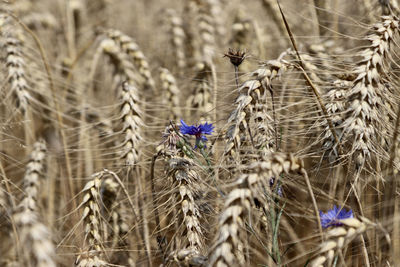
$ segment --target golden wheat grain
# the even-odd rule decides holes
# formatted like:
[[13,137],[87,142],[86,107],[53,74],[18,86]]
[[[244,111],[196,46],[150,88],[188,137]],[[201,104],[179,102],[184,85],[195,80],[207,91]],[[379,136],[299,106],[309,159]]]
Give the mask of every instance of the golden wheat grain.
[[103,38],[100,42],[94,54],[91,69],[89,76],[91,82],[94,78],[95,69],[100,58],[104,54],[108,55],[112,59],[112,63],[113,63],[116,69],[116,73],[124,76],[120,80],[127,80],[132,83],[140,80],[135,70],[134,64],[130,62],[129,58],[120,48],[116,42],[111,39],[107,38]]

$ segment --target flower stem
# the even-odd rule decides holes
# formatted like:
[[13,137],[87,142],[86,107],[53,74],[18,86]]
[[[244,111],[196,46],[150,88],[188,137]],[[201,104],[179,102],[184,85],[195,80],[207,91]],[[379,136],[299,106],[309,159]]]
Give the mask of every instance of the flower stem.
[[235,76],[236,86],[238,90],[239,88],[239,73],[238,75],[239,71],[239,67],[235,65],[234,67],[235,71]]

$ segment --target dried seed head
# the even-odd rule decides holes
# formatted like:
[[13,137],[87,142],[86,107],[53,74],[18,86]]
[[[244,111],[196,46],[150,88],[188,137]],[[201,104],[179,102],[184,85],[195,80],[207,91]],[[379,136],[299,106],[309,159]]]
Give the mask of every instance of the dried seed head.
[[170,153],[175,155],[178,151],[177,144],[179,142],[180,138],[179,136],[175,129],[176,129],[176,127],[171,125],[167,126],[162,134],[163,141],[160,143],[164,145],[164,148],[165,152]]
[[235,50],[230,48],[229,49],[228,53],[224,54],[224,57],[228,57],[233,65],[237,67],[246,59],[246,52],[238,49],[239,50]]

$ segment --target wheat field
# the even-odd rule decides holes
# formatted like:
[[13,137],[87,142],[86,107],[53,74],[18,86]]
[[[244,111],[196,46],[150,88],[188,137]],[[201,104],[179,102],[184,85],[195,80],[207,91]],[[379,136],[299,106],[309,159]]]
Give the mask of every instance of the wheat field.
[[400,8],[395,0],[68,0],[0,0],[1,88],[0,93],[0,266],[52,267],[57,266],[95,267],[106,266],[238,266],[306,266],[310,267],[357,266],[400,266],[400,88]]

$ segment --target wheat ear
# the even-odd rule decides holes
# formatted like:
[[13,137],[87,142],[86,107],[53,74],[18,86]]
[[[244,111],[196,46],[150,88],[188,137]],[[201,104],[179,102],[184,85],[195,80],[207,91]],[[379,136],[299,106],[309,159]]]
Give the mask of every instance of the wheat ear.
[[122,99],[121,118],[123,122],[123,127],[122,132],[124,136],[124,140],[122,144],[123,151],[122,158],[124,160],[127,167],[127,176],[132,179],[131,175],[136,175],[135,180],[137,184],[136,190],[137,192],[136,197],[142,196],[142,198],[137,200],[140,208],[140,212],[143,222],[143,240],[145,241],[146,253],[148,259],[148,263],[151,267],[151,249],[148,225],[147,216],[147,211],[144,207],[146,203],[146,199],[144,189],[142,185],[142,178],[140,175],[140,169],[137,164],[140,159],[140,144],[142,140],[141,129],[144,124],[141,118],[141,113],[138,104],[137,88],[125,81],[122,85]]
[[[333,266],[335,257],[340,257],[342,262],[344,259],[343,251],[350,242],[364,233],[369,225],[373,225],[367,220],[359,220],[355,218],[351,218],[347,219],[339,220],[342,225],[341,227],[337,227],[328,231],[325,235],[326,241],[321,244],[318,251],[316,256],[314,258],[309,264],[310,267],[328,267]],[[344,262],[341,263],[345,264]]]
[[[343,123],[344,118],[345,106],[345,98],[347,90],[351,84],[351,82],[342,80],[335,80],[330,90],[326,93],[325,97],[329,99],[326,104],[326,111],[330,114],[333,126],[334,126],[338,136],[341,136],[341,129],[337,128]],[[325,127],[325,133],[322,140],[324,149],[325,149],[329,152],[329,156],[333,162],[339,155],[337,149],[335,145],[335,140],[330,129],[327,124]]]
[[160,78],[162,89],[163,89],[163,93],[165,96],[163,99],[164,103],[167,107],[168,113],[168,119],[173,120],[171,121],[176,121],[181,117],[180,104],[180,91],[178,87],[175,79],[168,69],[164,68],[160,68]]
[[399,28],[399,20],[395,17],[388,16],[382,17],[382,21],[374,25],[374,32],[366,38],[371,44],[360,53],[361,59],[354,71],[357,76],[346,96],[346,103],[347,107],[345,120],[342,125],[344,132],[344,137],[351,143],[351,154],[353,154],[358,168],[363,166],[366,159],[370,158],[371,153],[375,153],[377,146],[377,138],[379,129],[383,128],[380,118],[380,114],[386,114],[385,105],[385,88],[382,77],[385,73],[384,61],[389,51],[390,44]]
[[209,266],[245,266],[244,254],[239,250],[245,245],[245,223],[248,216],[254,206],[254,199],[258,198],[261,203],[266,203],[264,196],[265,189],[269,189],[270,177],[278,177],[283,173],[300,173],[304,172],[302,161],[293,157],[292,155],[288,155],[281,153],[271,153],[259,158],[242,169],[248,173],[240,175],[234,183],[234,188],[230,191],[225,200],[224,208],[219,218],[219,228],[216,239],[210,251],[209,262]]
[[205,62],[201,62],[196,65],[196,75],[193,80],[194,87],[193,91],[191,95],[187,101],[187,107],[190,109],[193,116],[197,115],[199,117],[199,121],[210,121],[210,112],[213,106],[212,101],[212,83],[211,66]]
[[128,81],[132,83],[140,81],[140,78],[135,70],[135,67],[127,55],[123,52],[119,46],[115,41],[111,39],[106,37],[101,39],[100,43],[99,43],[93,58],[91,69],[89,76],[89,81],[93,81],[95,72],[96,66],[101,56],[104,54],[110,57],[112,63],[115,67],[116,71],[116,74],[123,75],[122,79]]
[[238,9],[238,10],[231,28],[232,36],[230,42],[231,46],[235,48],[236,49],[242,50],[250,48],[251,44],[250,42],[252,25],[250,20],[245,18],[244,16],[244,12],[242,9]]
[[5,64],[7,68],[8,72],[8,80],[10,84],[12,93],[17,101],[17,107],[21,109],[22,113],[26,111],[28,107],[28,103],[30,98],[30,94],[28,90],[30,86],[29,85],[27,78],[26,66],[24,58],[23,47],[22,43],[15,35],[18,31],[13,27],[9,17],[5,15],[1,15],[0,19],[0,23],[1,35],[4,40],[3,48],[6,50],[6,60]]
[[269,17],[271,17],[272,20],[275,24],[278,29],[278,34],[284,34],[286,31],[285,26],[281,19],[279,8],[277,4],[278,3],[273,0],[260,0],[266,12],[267,12]]
[[183,75],[187,64],[184,46],[184,43],[186,39],[186,35],[184,31],[183,26],[182,18],[178,16],[175,10],[171,9],[168,9],[167,12],[169,20],[170,26],[170,41],[172,45],[175,58],[176,65],[180,76]]
[[[266,107],[266,101],[267,87],[270,86],[272,80],[278,77],[288,68],[288,64],[283,60],[278,60],[276,61],[269,61],[251,74],[251,78],[246,81],[239,89],[240,93],[235,102],[236,107],[231,113],[228,119],[229,126],[227,130],[226,137],[227,140],[224,155],[233,159],[238,160],[240,150],[243,142],[249,144],[254,143],[253,136],[249,127],[252,119],[257,112],[256,119],[258,123],[257,129],[263,131],[263,138],[259,139],[259,145],[264,144],[264,149],[272,148],[275,143],[274,139],[273,120],[265,111]],[[245,136],[247,136],[247,140],[243,141]]]
[[104,256],[103,248],[102,227],[102,218],[100,210],[100,195],[99,195],[103,174],[101,173],[97,173],[92,176],[92,178],[85,186],[82,191],[84,195],[81,203],[79,207],[83,209],[82,214],[82,219],[84,226],[84,232],[85,234],[84,239],[85,245],[82,251],[78,256],[75,262],[75,266],[79,267],[102,266],[106,266],[107,262],[103,260]]
[[209,2],[205,0],[200,0],[198,6],[198,11],[197,18],[200,43],[201,55],[201,59],[209,63],[211,63],[214,56],[214,52],[216,44],[215,35],[215,20],[210,9],[212,6]]
[[[178,207],[178,231],[175,235],[176,250],[171,253],[169,257],[180,262],[188,262],[195,261],[202,257],[205,248],[203,232],[201,228],[200,219],[200,214],[198,206],[194,199],[195,192],[194,189],[200,178],[195,168],[195,164],[192,160],[177,156],[173,156],[168,161],[167,175],[171,181],[174,188],[175,188],[174,193],[175,202]],[[187,256],[182,257],[182,253]]]
[[47,266],[51,267],[56,265],[55,247],[51,238],[50,230],[40,220],[40,216],[38,206],[38,200],[41,181],[43,178],[44,166],[46,154],[46,145],[42,141],[34,143],[34,148],[31,154],[31,159],[26,168],[26,172],[24,176],[24,191],[25,195],[16,209],[13,215],[13,219],[18,231],[19,244],[21,245],[19,254],[20,256],[18,260],[21,265],[28,266],[33,263],[37,266],[43,267]]
[[122,130],[125,138],[122,144],[123,150],[122,157],[125,161],[126,165],[131,166],[135,165],[139,160],[139,145],[142,139],[141,135],[140,130],[143,125],[140,108],[138,102],[137,88],[125,81],[122,85],[122,95],[121,93],[122,103],[120,115],[123,122],[123,128]]
[[50,13],[39,13],[33,12],[23,17],[22,20],[29,28],[33,30],[37,30],[42,28],[47,29],[56,29],[59,25],[55,17]]
[[111,247],[111,263],[126,266],[134,266],[134,261],[130,252],[129,244],[128,240],[129,226],[126,221],[126,207],[119,201],[118,195],[121,189],[119,184],[111,178],[107,178],[102,181],[100,189],[100,194],[102,206],[101,212],[106,222],[104,229],[107,229],[105,239],[109,241],[108,247]]
[[106,30],[106,36],[114,41],[118,44],[122,51],[127,54],[137,69],[139,74],[141,75],[144,81],[143,84],[146,89],[154,90],[155,84],[150,71],[149,64],[145,56],[138,45],[134,41],[131,37],[117,30]]

